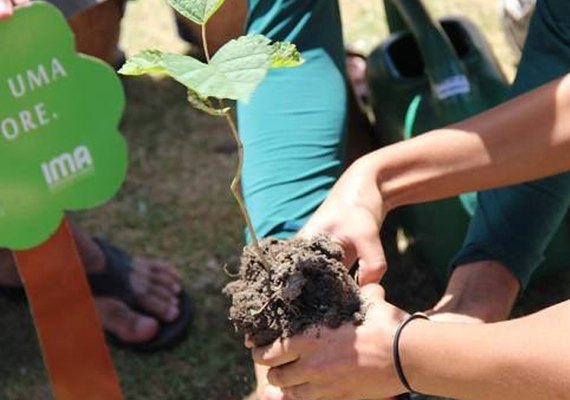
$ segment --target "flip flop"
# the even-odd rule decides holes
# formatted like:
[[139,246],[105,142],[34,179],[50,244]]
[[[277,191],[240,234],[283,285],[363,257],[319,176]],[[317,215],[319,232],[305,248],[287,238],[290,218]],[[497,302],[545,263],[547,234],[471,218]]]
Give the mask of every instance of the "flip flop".
[[[94,238],[104,255],[106,264],[104,272],[87,274],[87,278],[94,296],[101,297],[110,297],[121,301],[138,313],[149,316],[148,312],[141,310],[136,303],[129,277],[133,267],[131,257],[124,251],[98,238]],[[160,322],[158,333],[149,341],[138,343],[125,342],[111,332],[105,331],[108,342],[115,346],[137,352],[151,353],[170,349],[187,338],[194,316],[193,306],[187,292],[183,290],[179,296],[179,317],[173,322]],[[0,285],[0,296],[10,301],[18,303],[28,303],[24,288],[19,286]]]

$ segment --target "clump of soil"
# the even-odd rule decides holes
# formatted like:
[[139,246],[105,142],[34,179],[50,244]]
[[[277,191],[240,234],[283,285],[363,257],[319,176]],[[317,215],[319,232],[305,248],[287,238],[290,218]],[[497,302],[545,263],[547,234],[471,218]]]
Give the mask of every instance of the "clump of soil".
[[239,279],[227,285],[224,292],[233,298],[229,317],[239,332],[249,335],[252,341],[259,346],[266,345],[281,337],[289,337],[317,324],[335,328],[346,322],[360,323],[364,320],[363,309],[358,287],[341,262],[343,255],[342,249],[325,237],[320,237],[310,240],[297,238],[289,240],[283,240],[271,238],[262,240],[260,245],[270,266],[269,273],[263,266],[253,246],[246,247],[242,256]]

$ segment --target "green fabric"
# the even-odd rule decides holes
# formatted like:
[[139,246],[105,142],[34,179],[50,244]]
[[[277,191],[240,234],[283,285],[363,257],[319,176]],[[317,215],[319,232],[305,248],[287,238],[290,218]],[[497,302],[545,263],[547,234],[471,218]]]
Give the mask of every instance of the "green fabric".
[[[451,263],[452,267],[475,261],[496,260],[507,266],[519,279],[523,288],[527,285],[532,273],[544,259],[544,251],[564,218],[570,204],[570,172],[545,179],[504,188],[482,192],[478,196],[478,208],[471,222],[463,247]],[[570,0],[539,0],[523,52],[523,56],[511,94],[514,97],[570,72]]]
[[249,0],[248,33],[261,33],[274,40],[287,40],[296,44],[306,61],[304,65],[295,69],[273,70],[254,95],[249,104],[238,104],[239,127],[244,146],[243,193],[257,236],[264,237],[270,235],[286,237],[295,233],[324,199],[341,172],[343,166],[347,102],[345,83],[344,51],[338,2],[331,0]]

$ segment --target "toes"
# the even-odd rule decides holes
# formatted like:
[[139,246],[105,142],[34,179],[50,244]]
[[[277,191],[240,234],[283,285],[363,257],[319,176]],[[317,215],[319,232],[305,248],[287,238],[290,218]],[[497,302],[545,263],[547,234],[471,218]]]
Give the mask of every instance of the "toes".
[[131,276],[131,282],[137,303],[139,308],[165,322],[171,322],[177,319],[180,315],[179,304],[179,296],[182,291],[182,287],[181,280],[176,270],[169,264],[161,261],[142,259],[136,259],[133,265],[133,270]]
[[134,261],[134,265],[144,266],[148,268],[153,272],[162,272],[171,275],[173,279],[177,280],[181,279],[180,275],[177,269],[171,263],[160,260],[140,258],[136,258]]
[[158,333],[159,325],[155,319],[135,313],[126,305],[117,300],[110,298],[96,298],[95,302],[104,328],[112,333],[123,341],[130,343],[139,343],[147,341],[153,338]]
[[163,321],[167,322],[171,322],[177,319],[180,314],[178,304],[171,301],[166,301],[150,293],[147,294],[147,295],[139,299],[138,301],[142,309],[143,309]]
[[142,259],[136,259],[134,263],[134,272],[142,274],[150,280],[154,285],[158,285],[166,287],[169,290],[175,295],[179,295],[182,290],[181,278],[178,271],[170,264],[162,261]]
[[159,285],[151,285],[148,289],[148,295],[156,297],[165,302],[167,302],[173,305],[177,305],[179,302],[179,298],[175,295],[167,288],[163,286]]
[[182,286],[179,278],[174,278],[171,274],[165,273],[162,271],[157,271],[151,275],[151,282],[156,286],[161,286],[167,289],[171,293],[177,297],[182,291]]

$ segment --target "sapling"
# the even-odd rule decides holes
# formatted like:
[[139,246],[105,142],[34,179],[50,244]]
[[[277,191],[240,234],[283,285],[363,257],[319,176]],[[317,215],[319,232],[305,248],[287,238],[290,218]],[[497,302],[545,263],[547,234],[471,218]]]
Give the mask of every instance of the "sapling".
[[253,245],[265,268],[269,271],[269,263],[260,246],[241,193],[241,174],[243,163],[243,146],[236,125],[231,106],[225,105],[225,99],[248,102],[256,89],[266,76],[269,69],[295,67],[304,63],[295,45],[288,42],[274,42],[262,35],[246,35],[230,41],[223,46],[211,57],[209,49],[206,27],[210,19],[219,9],[226,0],[168,0],[169,4],[182,15],[200,26],[205,63],[193,57],[162,52],[158,50],[146,50],[129,59],[118,72],[125,75],[139,75],[147,73],[164,73],[186,86],[188,93],[188,101],[195,108],[211,115],[225,118],[237,146],[238,159],[236,172],[230,186],[231,191],[236,200],[252,240]]
[[252,239],[252,246],[245,248],[242,256],[239,279],[227,285],[224,291],[233,298],[229,316],[238,330],[249,335],[252,341],[258,345],[267,344],[281,336],[288,336],[302,331],[311,325],[323,323],[328,326],[335,327],[346,321],[358,322],[362,320],[361,305],[358,288],[342,264],[343,254],[341,249],[326,238],[279,240],[270,238],[258,241],[242,197],[240,184],[243,161],[243,146],[239,136],[231,107],[225,104],[226,100],[248,101],[270,69],[300,66],[304,62],[295,46],[287,42],[274,42],[261,35],[246,35],[230,41],[211,56],[208,47],[206,27],[209,20],[222,5],[225,0],[168,0],[169,4],[181,14],[201,26],[202,40],[205,62],[186,56],[161,52],[156,50],[144,51],[130,59],[119,72],[128,75],[139,75],[152,72],[165,73],[186,86],[188,90],[188,101],[196,108],[212,115],[225,118],[238,147],[238,161],[237,170],[230,187],[240,209]]

